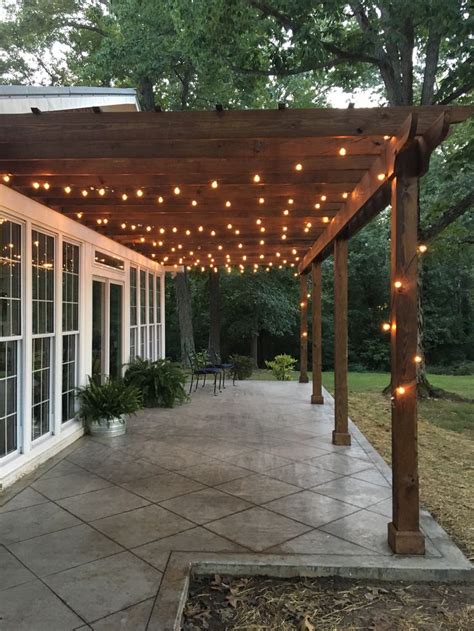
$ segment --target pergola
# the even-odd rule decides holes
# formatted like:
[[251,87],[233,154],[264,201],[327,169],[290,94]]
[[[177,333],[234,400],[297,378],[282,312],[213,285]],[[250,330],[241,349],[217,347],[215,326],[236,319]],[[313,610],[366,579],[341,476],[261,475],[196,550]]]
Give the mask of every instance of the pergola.
[[391,296],[393,517],[388,530],[388,542],[397,554],[424,554],[424,538],[419,527],[416,401],[417,341],[417,268],[418,180],[427,170],[431,153],[447,135],[450,125],[467,119],[474,107],[438,107],[329,110],[325,109],[294,109],[199,112],[156,112],[106,113],[95,107],[92,111],[4,115],[0,117],[0,172],[4,182],[23,193],[168,266],[193,268],[293,266],[301,278],[301,382],[307,382],[307,275],[312,272],[313,404],[323,403],[321,379],[321,261],[334,253],[335,331],[335,412],[334,445],[350,445],[348,426],[347,353],[347,263],[349,238],[391,203],[392,210],[391,253]]

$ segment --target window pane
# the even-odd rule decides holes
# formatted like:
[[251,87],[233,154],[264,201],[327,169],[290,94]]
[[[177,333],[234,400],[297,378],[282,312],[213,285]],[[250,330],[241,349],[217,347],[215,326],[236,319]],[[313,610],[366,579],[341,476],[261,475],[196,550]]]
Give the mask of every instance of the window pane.
[[65,422],[75,417],[75,390],[77,386],[77,364],[76,362],[78,334],[63,335],[62,382],[62,422]]
[[79,246],[63,241],[62,266],[62,283],[63,287],[62,306],[62,319],[63,331],[68,331],[77,330],[78,324],[79,298]]
[[95,250],[95,262],[115,269],[124,270],[124,261],[117,257]]
[[35,439],[50,431],[51,387],[51,354],[52,337],[41,338],[33,339],[33,360],[32,383],[32,440]]
[[54,238],[33,229],[32,234],[32,269],[33,291],[33,334],[54,333]]
[[17,446],[18,425],[17,360],[19,342],[15,341],[9,342],[0,342],[0,458],[16,450]]
[[0,215],[0,336],[5,337],[21,335],[21,307],[20,303],[21,299],[21,226],[8,220]]

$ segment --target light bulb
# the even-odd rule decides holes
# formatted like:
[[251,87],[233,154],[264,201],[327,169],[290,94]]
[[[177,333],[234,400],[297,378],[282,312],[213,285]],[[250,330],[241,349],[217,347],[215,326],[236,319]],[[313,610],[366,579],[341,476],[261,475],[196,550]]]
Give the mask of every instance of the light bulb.
[[64,190],[68,195],[71,191],[71,187],[70,186],[66,186],[64,189]]
[[385,173],[380,173],[377,175],[377,179],[380,181],[383,181],[384,180],[386,176],[385,177]]
[[227,226],[227,229],[231,230],[232,229],[232,225],[230,222]]
[[174,193],[175,195],[179,195],[180,193],[181,192],[179,187],[177,185],[174,189]]
[[322,196],[321,194],[321,201],[323,201],[323,202],[327,200],[327,196],[323,194]]
[[289,210],[287,209],[286,208],[283,212],[283,213],[285,216],[289,215]]
[[84,189],[84,190],[81,191],[82,196],[85,197],[88,195],[88,191]]
[[122,200],[125,201],[129,198],[128,197],[126,193],[123,193],[122,196]]
[[315,209],[320,209],[320,205],[321,204],[317,203],[314,205]]
[[4,182],[8,183],[10,180],[10,176],[8,175],[4,175],[3,178]]
[[259,225],[263,222],[262,221],[259,217],[256,221],[256,224]]
[[104,196],[105,194],[105,190],[104,188],[100,188],[98,191],[98,192],[100,196]]
[[423,254],[424,253],[426,252],[428,248],[427,247],[425,244],[420,244],[418,247],[418,251]]
[[137,197],[142,197],[143,195],[143,191],[140,189],[139,188],[136,192]]
[[202,232],[204,228],[202,227],[204,226],[199,226],[198,229],[199,232]]
[[414,359],[415,363],[421,363],[422,361],[422,357],[419,355],[415,355]]
[[400,386],[396,388],[396,391],[398,395],[404,395],[406,391],[406,388],[402,386]]
[[330,219],[329,221],[329,217],[326,216],[322,218],[323,223],[329,223]]
[[343,147],[342,146],[339,150],[339,155],[341,156],[345,156],[347,152],[347,150]]
[[160,203],[160,204],[164,202],[164,198],[161,196],[159,196],[158,199],[158,203]]
[[347,199],[348,197],[348,193],[346,192],[345,191],[342,195],[343,199]]
[[214,189],[216,189],[218,187],[218,183],[217,180],[213,180],[211,183],[211,187]]
[[47,182],[46,181],[43,185],[43,186],[45,190],[49,190],[50,186],[51,185]]
[[260,182],[261,179],[259,174],[255,174],[253,178],[253,181],[256,183]]
[[192,200],[191,204],[193,205],[191,206],[197,206],[197,202],[196,200]]
[[400,281],[395,281],[394,283],[394,287],[397,289],[401,289],[402,287],[402,282]]
[[298,171],[302,171],[303,167],[304,166],[300,163],[297,163],[295,166],[295,170]]
[[230,201],[226,201],[225,205],[226,207],[230,207],[231,206],[231,202]]
[[32,185],[34,189],[39,189],[40,187],[40,186],[39,182],[33,182]]
[[294,201],[291,197],[289,200],[288,198],[288,204],[291,205],[295,202]]
[[261,197],[259,199],[259,203],[262,204],[263,204],[265,200],[263,199],[265,198]]
[[382,330],[386,332],[388,332],[390,330],[391,326],[389,323],[383,323],[382,326]]

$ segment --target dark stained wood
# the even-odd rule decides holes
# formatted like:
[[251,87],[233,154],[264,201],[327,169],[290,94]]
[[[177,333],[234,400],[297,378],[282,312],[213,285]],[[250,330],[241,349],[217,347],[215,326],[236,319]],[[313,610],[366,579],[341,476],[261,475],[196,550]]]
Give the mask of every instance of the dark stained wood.
[[397,135],[393,136],[386,144],[383,152],[373,163],[348,198],[344,206],[338,215],[319,239],[309,250],[300,265],[300,271],[307,269],[316,258],[321,260],[330,255],[332,242],[340,235],[347,237],[351,234],[349,228],[354,219],[360,212],[364,212],[369,204],[370,216],[383,210],[384,206],[374,207],[373,200],[378,198],[382,202],[386,201],[390,187],[390,180],[393,175],[396,157],[403,148],[414,139],[418,126],[418,118],[411,114],[404,122]]
[[[28,163],[45,162],[50,167],[49,173],[61,173],[61,163],[64,163],[64,174],[76,172],[76,163],[89,164],[86,174],[129,172],[131,167],[126,166],[129,160],[133,164],[139,161],[143,163],[156,159],[215,159],[230,158],[250,160],[285,159],[301,160],[306,156],[336,156],[341,144],[340,138],[281,138],[263,139],[258,137],[253,139],[223,140],[204,139],[191,141],[171,139],[157,143],[149,143],[134,139],[119,143],[104,142],[99,139],[70,147],[66,145],[43,143],[33,145],[26,143],[19,144],[13,141],[7,145],[0,145],[0,156],[3,164],[11,165],[3,171],[15,173],[16,165],[25,165],[19,173],[30,173]],[[384,141],[382,136],[346,137],[343,142],[351,155],[374,155],[379,153]],[[116,168],[104,166],[107,161],[112,161]]]
[[322,392],[322,287],[321,262],[313,262],[312,267],[312,381],[313,387],[311,399],[311,404],[323,404],[324,400]]
[[308,351],[308,299],[307,295],[308,291],[308,281],[306,274],[300,275],[300,368],[299,383],[308,383],[307,365]]
[[347,382],[348,360],[348,239],[339,238],[334,241],[334,361],[335,411],[335,426],[332,436],[334,445],[351,445],[351,437],[348,431],[348,386]]
[[[393,517],[388,529],[388,541],[393,551],[402,554],[424,554],[424,537],[419,528],[419,486],[417,456],[417,407],[416,384],[417,322],[417,228],[418,206],[418,180],[416,173],[418,162],[416,150],[405,152],[397,162],[397,174],[392,183],[391,264],[391,369],[392,399],[392,464],[393,486]],[[397,282],[403,283],[399,290],[394,286]]]
[[474,110],[471,106],[432,106],[420,107],[324,109],[248,110],[217,112],[184,111],[180,112],[104,112],[99,116],[82,112],[50,112],[38,117],[28,114],[3,114],[0,120],[0,137],[3,143],[54,143],[58,141],[67,145],[101,141],[114,142],[143,141],[148,144],[172,139],[189,141],[207,139],[272,138],[296,138],[307,137],[391,135],[396,133],[408,115],[416,110],[420,118],[420,133],[426,131],[441,114],[449,109],[454,123],[465,120]]

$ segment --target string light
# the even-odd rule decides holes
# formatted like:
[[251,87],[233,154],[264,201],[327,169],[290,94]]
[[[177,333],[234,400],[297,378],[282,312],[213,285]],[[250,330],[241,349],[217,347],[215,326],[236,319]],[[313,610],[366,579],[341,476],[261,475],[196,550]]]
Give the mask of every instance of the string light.
[[122,196],[121,195],[123,201],[126,201],[128,199],[128,195],[125,193],[123,193]]
[[215,236],[216,234],[215,230],[211,230],[211,236]]
[[188,228],[185,232],[186,236],[190,236],[191,234],[191,232]]
[[422,254],[426,252],[428,248],[425,244],[420,244],[418,247],[418,251]]
[[49,190],[50,188],[50,184],[47,182],[46,181],[43,185],[43,186],[45,190]]
[[225,206],[227,207],[231,207],[231,203],[228,199],[228,201],[226,201]]
[[253,178],[253,180],[255,183],[259,183],[261,179],[259,174],[255,174]]
[[260,232],[264,233],[265,232],[265,228],[263,225],[260,229]]
[[84,188],[81,192],[81,193],[83,197],[87,197],[88,193],[89,192],[85,189]]
[[265,242],[263,239],[259,241],[260,245],[264,245],[265,243]]
[[323,194],[322,196],[321,194],[321,201],[323,201],[323,202],[327,200],[327,196]]
[[191,205],[193,206],[197,206],[197,202],[196,200],[192,200]]
[[345,156],[347,152],[347,150],[343,147],[342,146],[339,150],[339,155],[341,156]]
[[402,282],[398,280],[394,282],[394,287],[397,289],[401,289],[402,287]]
[[3,178],[4,182],[8,183],[10,180],[11,179],[9,175],[7,175],[7,174],[3,176]]
[[103,221],[104,224],[107,224],[108,223],[108,219],[106,218],[104,218]]
[[151,228],[152,230],[151,226],[147,226],[146,229],[147,232],[151,232]]
[[204,229],[202,225],[198,227],[198,231],[201,232],[203,232]]
[[76,214],[77,218],[80,219],[82,218],[83,214],[84,213],[80,212]]
[[315,209],[320,209],[321,205],[320,207],[320,203],[317,203],[314,205]]
[[382,329],[385,333],[386,332],[390,331],[391,326],[390,323],[386,322],[382,324]]
[[179,195],[181,191],[179,187],[177,185],[174,189],[174,193],[175,195]]
[[291,205],[295,202],[294,201],[291,197],[289,200],[288,198],[288,204]]
[[70,186],[66,186],[64,189],[65,193],[68,194],[71,192],[71,188]]
[[214,189],[216,189],[218,187],[218,183],[217,180],[213,180],[211,183],[211,187]]
[[256,224],[259,225],[263,222],[262,221],[259,217],[256,221]]
[[165,230],[162,226],[159,230],[160,235],[161,234],[164,234],[165,232]]
[[39,189],[40,187],[40,186],[39,182],[36,182],[36,181],[32,183],[33,188],[35,189]]
[[292,254],[295,255],[297,254],[297,250],[296,249],[292,249]]
[[173,233],[177,233],[177,227],[173,227],[172,230]]
[[304,166],[300,163],[297,163],[295,166],[295,170],[298,171],[302,171],[303,167]]
[[266,200],[262,197],[260,197],[258,201],[259,201],[260,204],[263,204],[265,201]]
[[386,176],[385,173],[380,173],[377,175],[377,179],[380,181],[383,181],[384,180]]
[[164,202],[164,198],[161,196],[159,196],[158,199],[158,203],[162,204]]
[[325,216],[322,219],[323,223],[329,223],[330,220],[329,217]]
[[343,199],[347,199],[348,197],[348,193],[346,192],[345,191],[342,195]]
[[139,188],[136,192],[137,197],[142,197],[143,195],[143,191],[140,189]]
[[231,230],[232,229],[232,225],[230,222],[227,226],[227,229]]
[[398,386],[396,389],[397,394],[401,396],[405,394],[406,392],[406,388],[403,386]]
[[289,215],[289,211],[290,210],[286,209],[283,211],[283,215],[287,216]]
[[126,227],[126,223],[122,223],[121,226],[122,229],[125,229]]
[[414,362],[418,364],[422,362],[422,357],[419,355],[415,355],[414,360]]
[[98,191],[98,192],[100,196],[104,196],[105,194],[105,190],[104,188],[100,188]]

